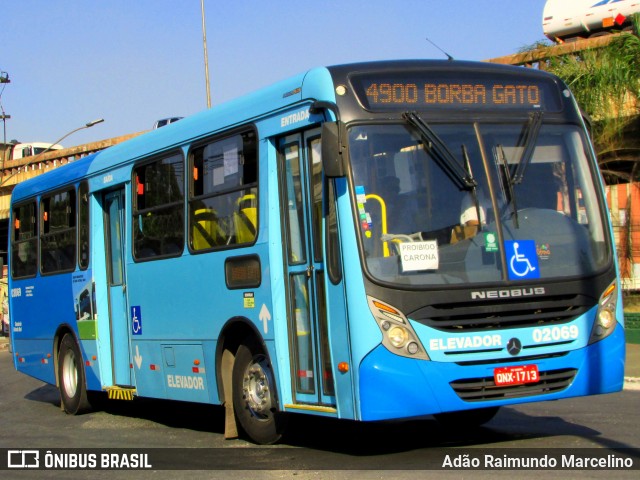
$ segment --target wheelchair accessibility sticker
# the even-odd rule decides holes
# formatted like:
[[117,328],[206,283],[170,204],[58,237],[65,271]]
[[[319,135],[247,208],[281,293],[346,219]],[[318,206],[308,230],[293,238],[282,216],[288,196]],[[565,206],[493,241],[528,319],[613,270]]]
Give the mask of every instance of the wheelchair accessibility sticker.
[[535,241],[531,240],[519,240],[515,241],[505,241],[505,249],[508,266],[509,280],[528,279],[533,279],[540,278],[540,274]]
[[142,325],[141,306],[131,306],[131,329],[133,335],[142,335]]

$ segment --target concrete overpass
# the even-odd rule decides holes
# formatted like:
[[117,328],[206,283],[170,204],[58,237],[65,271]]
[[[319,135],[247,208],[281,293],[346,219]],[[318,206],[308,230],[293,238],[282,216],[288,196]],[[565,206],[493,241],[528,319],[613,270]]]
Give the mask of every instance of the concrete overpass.
[[140,132],[64,149],[50,151],[45,153],[16,160],[8,160],[10,151],[7,144],[3,153],[2,168],[0,172],[0,221],[8,219],[11,192],[16,184],[39,175],[55,168],[77,160],[92,153],[99,151],[137,136],[145,132]]
[[[0,265],[7,265],[7,252],[9,233],[8,223],[11,193],[17,183],[42,174],[52,169],[77,160],[85,156],[122,142],[139,135],[145,132],[140,132],[64,149],[46,152],[41,154],[16,160],[10,160],[11,145],[0,143],[0,157],[2,161],[0,172]],[[3,278],[0,283],[7,282]],[[0,278],[2,272],[0,268]]]

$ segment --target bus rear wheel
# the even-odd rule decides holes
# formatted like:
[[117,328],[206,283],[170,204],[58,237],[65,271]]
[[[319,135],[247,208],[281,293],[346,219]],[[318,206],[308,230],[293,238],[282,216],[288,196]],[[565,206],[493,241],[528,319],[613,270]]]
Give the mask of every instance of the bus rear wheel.
[[257,347],[250,343],[240,345],[236,354],[232,377],[233,403],[236,417],[241,427],[252,440],[260,444],[272,444],[281,439],[280,423],[276,413],[275,386],[272,369],[266,355]]
[[74,415],[83,413],[91,409],[91,405],[88,399],[82,358],[79,347],[72,334],[65,334],[60,344],[57,367],[58,371],[59,387],[62,406],[65,412]]

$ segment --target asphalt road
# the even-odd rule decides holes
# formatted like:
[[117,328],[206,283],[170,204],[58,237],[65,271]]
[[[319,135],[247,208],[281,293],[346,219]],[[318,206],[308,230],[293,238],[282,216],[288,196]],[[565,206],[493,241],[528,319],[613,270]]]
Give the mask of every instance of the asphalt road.
[[[292,416],[289,421],[289,435],[281,445],[258,447],[243,440],[223,440],[224,417],[222,408],[190,403],[140,399],[132,402],[107,401],[101,410],[81,416],[68,416],[59,409],[58,389],[14,371],[9,351],[0,351],[0,454],[5,455],[4,449],[42,449],[41,454],[63,448],[101,453],[120,448],[132,452],[151,452],[156,471],[137,472],[107,471],[11,471],[7,478],[97,478],[188,478],[295,478],[299,479],[388,478],[480,478],[513,477],[513,471],[497,470],[459,471],[431,470],[435,464],[438,468],[447,454],[452,458],[475,454],[516,455],[521,452],[535,456],[546,452],[568,454],[573,452],[630,453],[636,466],[640,464],[640,450],[624,450],[629,448],[640,449],[640,391],[628,390],[613,394],[504,408],[485,428],[450,430],[430,419],[397,423],[371,424],[330,420],[306,416]],[[596,469],[592,470],[518,471],[517,478],[539,478],[541,473],[552,478],[637,478],[638,471]],[[174,468],[179,471],[168,471],[163,468]],[[175,450],[179,448],[202,450]]]

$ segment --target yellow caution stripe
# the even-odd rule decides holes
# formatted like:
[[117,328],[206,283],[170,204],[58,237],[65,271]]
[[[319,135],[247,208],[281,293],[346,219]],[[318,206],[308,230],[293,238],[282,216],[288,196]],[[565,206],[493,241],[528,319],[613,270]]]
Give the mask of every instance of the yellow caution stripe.
[[108,398],[114,400],[125,400],[132,401],[136,393],[136,389],[132,388],[114,387],[106,387],[105,389],[108,394]]
[[285,404],[285,410],[298,410],[311,411],[325,413],[337,414],[337,410],[335,407],[315,405],[299,404]]

